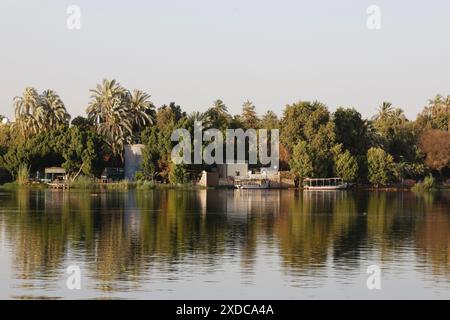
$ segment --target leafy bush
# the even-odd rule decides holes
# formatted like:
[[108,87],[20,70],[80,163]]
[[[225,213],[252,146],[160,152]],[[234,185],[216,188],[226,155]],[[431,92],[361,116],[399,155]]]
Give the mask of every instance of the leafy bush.
[[370,148],[367,153],[368,171],[368,178],[370,182],[376,186],[382,185],[386,185],[392,180],[394,160],[392,156],[381,148]]
[[108,183],[105,185],[107,190],[125,191],[135,186],[135,183],[131,182],[128,180],[122,180],[122,181],[110,183]]
[[155,189],[156,185],[154,182],[142,180],[138,180],[136,184],[136,189],[139,190],[148,190]]
[[188,181],[187,174],[185,167],[183,165],[179,165],[173,164],[173,166],[171,168],[169,175],[169,179],[170,183],[175,184],[182,184],[187,182]]
[[411,189],[415,192],[425,192],[429,191],[434,188],[435,182],[435,181],[431,174],[430,176],[425,177],[424,181],[418,183]]
[[76,189],[87,190],[91,190],[97,188],[97,183],[95,180],[95,179],[85,176],[79,176],[78,178],[71,182],[70,183],[70,188]]

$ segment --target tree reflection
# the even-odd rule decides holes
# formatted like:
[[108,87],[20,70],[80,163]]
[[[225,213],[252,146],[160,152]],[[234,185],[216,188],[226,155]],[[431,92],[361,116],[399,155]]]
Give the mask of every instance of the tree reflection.
[[186,266],[213,271],[223,266],[224,262],[237,261],[243,274],[253,275],[257,261],[263,257],[278,256],[286,275],[313,275],[323,272],[331,258],[335,265],[356,269],[362,255],[366,257],[375,251],[382,261],[394,259],[401,248],[413,248],[418,260],[431,267],[435,274],[448,276],[450,268],[450,241],[449,192],[430,196],[418,196],[411,193],[361,192],[304,192],[273,190],[240,191],[228,190],[203,190],[189,191],[163,190],[94,193],[88,192],[40,190],[19,190],[9,194],[2,202],[2,218],[8,241],[12,245],[14,273],[24,286],[32,286],[33,279],[49,279],[59,277],[71,258],[86,266],[95,288],[105,291],[129,290],[139,287],[142,279],[151,280],[157,271],[159,277],[176,278]]

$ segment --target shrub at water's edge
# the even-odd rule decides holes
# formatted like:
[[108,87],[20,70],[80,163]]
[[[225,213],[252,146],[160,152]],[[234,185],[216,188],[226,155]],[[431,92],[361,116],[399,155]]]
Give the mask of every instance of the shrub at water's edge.
[[435,181],[433,177],[431,175],[426,177],[425,178],[422,182],[419,182],[413,186],[412,191],[420,193],[425,192],[427,192],[433,189],[435,185]]

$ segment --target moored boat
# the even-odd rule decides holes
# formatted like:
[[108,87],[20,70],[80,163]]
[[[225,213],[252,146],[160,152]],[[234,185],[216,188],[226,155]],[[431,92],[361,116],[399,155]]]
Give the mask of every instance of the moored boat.
[[342,178],[308,178],[303,181],[304,183],[303,189],[308,190],[340,190],[347,189],[349,185],[345,182],[344,182]]

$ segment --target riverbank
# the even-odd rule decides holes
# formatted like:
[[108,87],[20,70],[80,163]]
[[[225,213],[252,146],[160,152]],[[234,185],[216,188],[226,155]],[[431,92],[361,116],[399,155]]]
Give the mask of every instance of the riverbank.
[[[141,191],[157,189],[185,189],[187,190],[210,189],[208,188],[191,183],[181,184],[166,184],[156,183],[149,181],[133,181],[123,180],[123,181],[107,183],[100,183],[93,181],[77,181],[68,183],[62,188],[60,190],[92,190],[101,191],[101,190],[110,191],[143,190]],[[36,189],[46,189],[50,187],[46,184],[42,183],[22,184],[19,184],[15,182],[7,183],[0,185],[0,190]]]
[[[205,187],[194,183],[176,184],[165,184],[142,180],[134,181],[125,180],[116,182],[102,183],[88,179],[80,179],[76,181],[67,183],[64,188],[58,188],[61,190],[84,190],[107,191],[119,191],[136,190],[140,191],[151,190],[178,189],[191,190],[212,189],[210,190],[232,189],[230,186],[223,186]],[[355,185],[350,188],[345,190],[370,191],[397,192],[408,192],[406,191],[422,192],[446,190],[450,190],[450,186],[446,185],[436,185],[429,188],[416,188],[408,186],[401,186],[397,185],[387,186]],[[0,185],[0,190],[34,189],[46,189],[50,187],[47,184],[43,183],[38,183],[20,184],[16,182],[11,182]],[[303,188],[269,188],[272,189],[293,189],[300,190]]]

